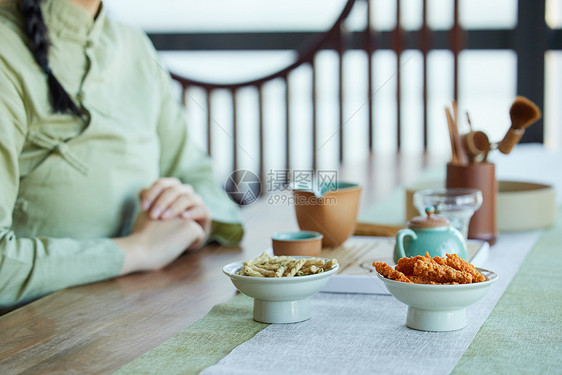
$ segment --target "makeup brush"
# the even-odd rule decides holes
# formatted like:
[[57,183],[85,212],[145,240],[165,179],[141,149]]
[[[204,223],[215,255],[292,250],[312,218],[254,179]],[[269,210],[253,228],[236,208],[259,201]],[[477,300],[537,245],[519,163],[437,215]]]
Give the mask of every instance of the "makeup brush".
[[525,131],[525,129],[541,118],[541,112],[537,105],[525,97],[517,96],[510,109],[511,126],[508,130],[504,137],[498,144],[498,150],[504,154],[509,154],[514,146],[519,142]]

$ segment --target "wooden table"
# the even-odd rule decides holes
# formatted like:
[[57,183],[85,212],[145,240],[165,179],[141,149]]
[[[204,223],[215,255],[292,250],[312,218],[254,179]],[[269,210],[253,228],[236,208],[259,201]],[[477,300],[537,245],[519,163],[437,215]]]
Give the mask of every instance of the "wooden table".
[[[72,373],[111,373],[156,346],[205,315],[215,304],[225,302],[235,294],[235,289],[221,271],[223,264],[254,257],[270,246],[270,235],[277,231],[296,230],[297,226],[292,207],[286,204],[272,205],[263,199],[244,208],[246,234],[241,247],[229,248],[210,245],[198,252],[184,255],[168,267],[158,272],[140,273],[96,283],[67,289],[54,293],[0,317],[0,374],[65,372]],[[363,183],[362,208],[368,207],[399,185],[412,182],[425,167],[445,161],[440,157],[375,156],[364,162],[345,165],[338,172],[338,179]]]

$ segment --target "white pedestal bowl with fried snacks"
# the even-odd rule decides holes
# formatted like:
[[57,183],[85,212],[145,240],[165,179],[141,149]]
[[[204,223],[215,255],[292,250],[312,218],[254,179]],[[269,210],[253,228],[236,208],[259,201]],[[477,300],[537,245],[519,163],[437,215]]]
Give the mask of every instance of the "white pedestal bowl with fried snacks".
[[406,325],[413,329],[425,331],[451,331],[461,329],[467,325],[466,308],[481,299],[487,292],[490,286],[497,281],[498,277],[495,273],[482,269],[476,269],[486,277],[486,281],[476,283],[452,285],[436,285],[407,283],[388,279],[377,273],[378,277],[384,282],[387,289],[396,299],[408,306]]

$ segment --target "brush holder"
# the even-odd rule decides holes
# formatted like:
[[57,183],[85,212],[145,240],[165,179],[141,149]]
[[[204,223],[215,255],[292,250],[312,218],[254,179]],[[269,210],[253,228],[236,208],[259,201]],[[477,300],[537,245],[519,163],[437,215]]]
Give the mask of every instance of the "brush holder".
[[470,221],[468,231],[468,238],[482,240],[494,244],[497,236],[496,213],[496,203],[498,191],[498,184],[495,175],[495,165],[487,162],[467,164],[460,165],[449,163],[447,165],[446,188],[470,188],[480,190],[482,194],[482,204],[479,210],[475,212]]

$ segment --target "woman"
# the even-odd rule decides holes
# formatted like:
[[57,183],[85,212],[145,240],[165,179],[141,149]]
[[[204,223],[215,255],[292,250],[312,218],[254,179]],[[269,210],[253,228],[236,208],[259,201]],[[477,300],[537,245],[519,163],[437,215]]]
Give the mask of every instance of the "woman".
[[0,0],[0,224],[0,307],[13,306],[65,287],[92,282],[137,271],[158,269],[171,262],[185,250],[198,248],[209,239],[228,245],[239,242],[242,235],[238,209],[213,181],[211,163],[206,154],[190,142],[182,109],[170,93],[170,78],[159,64],[156,54],[146,36],[106,18],[101,0]]

